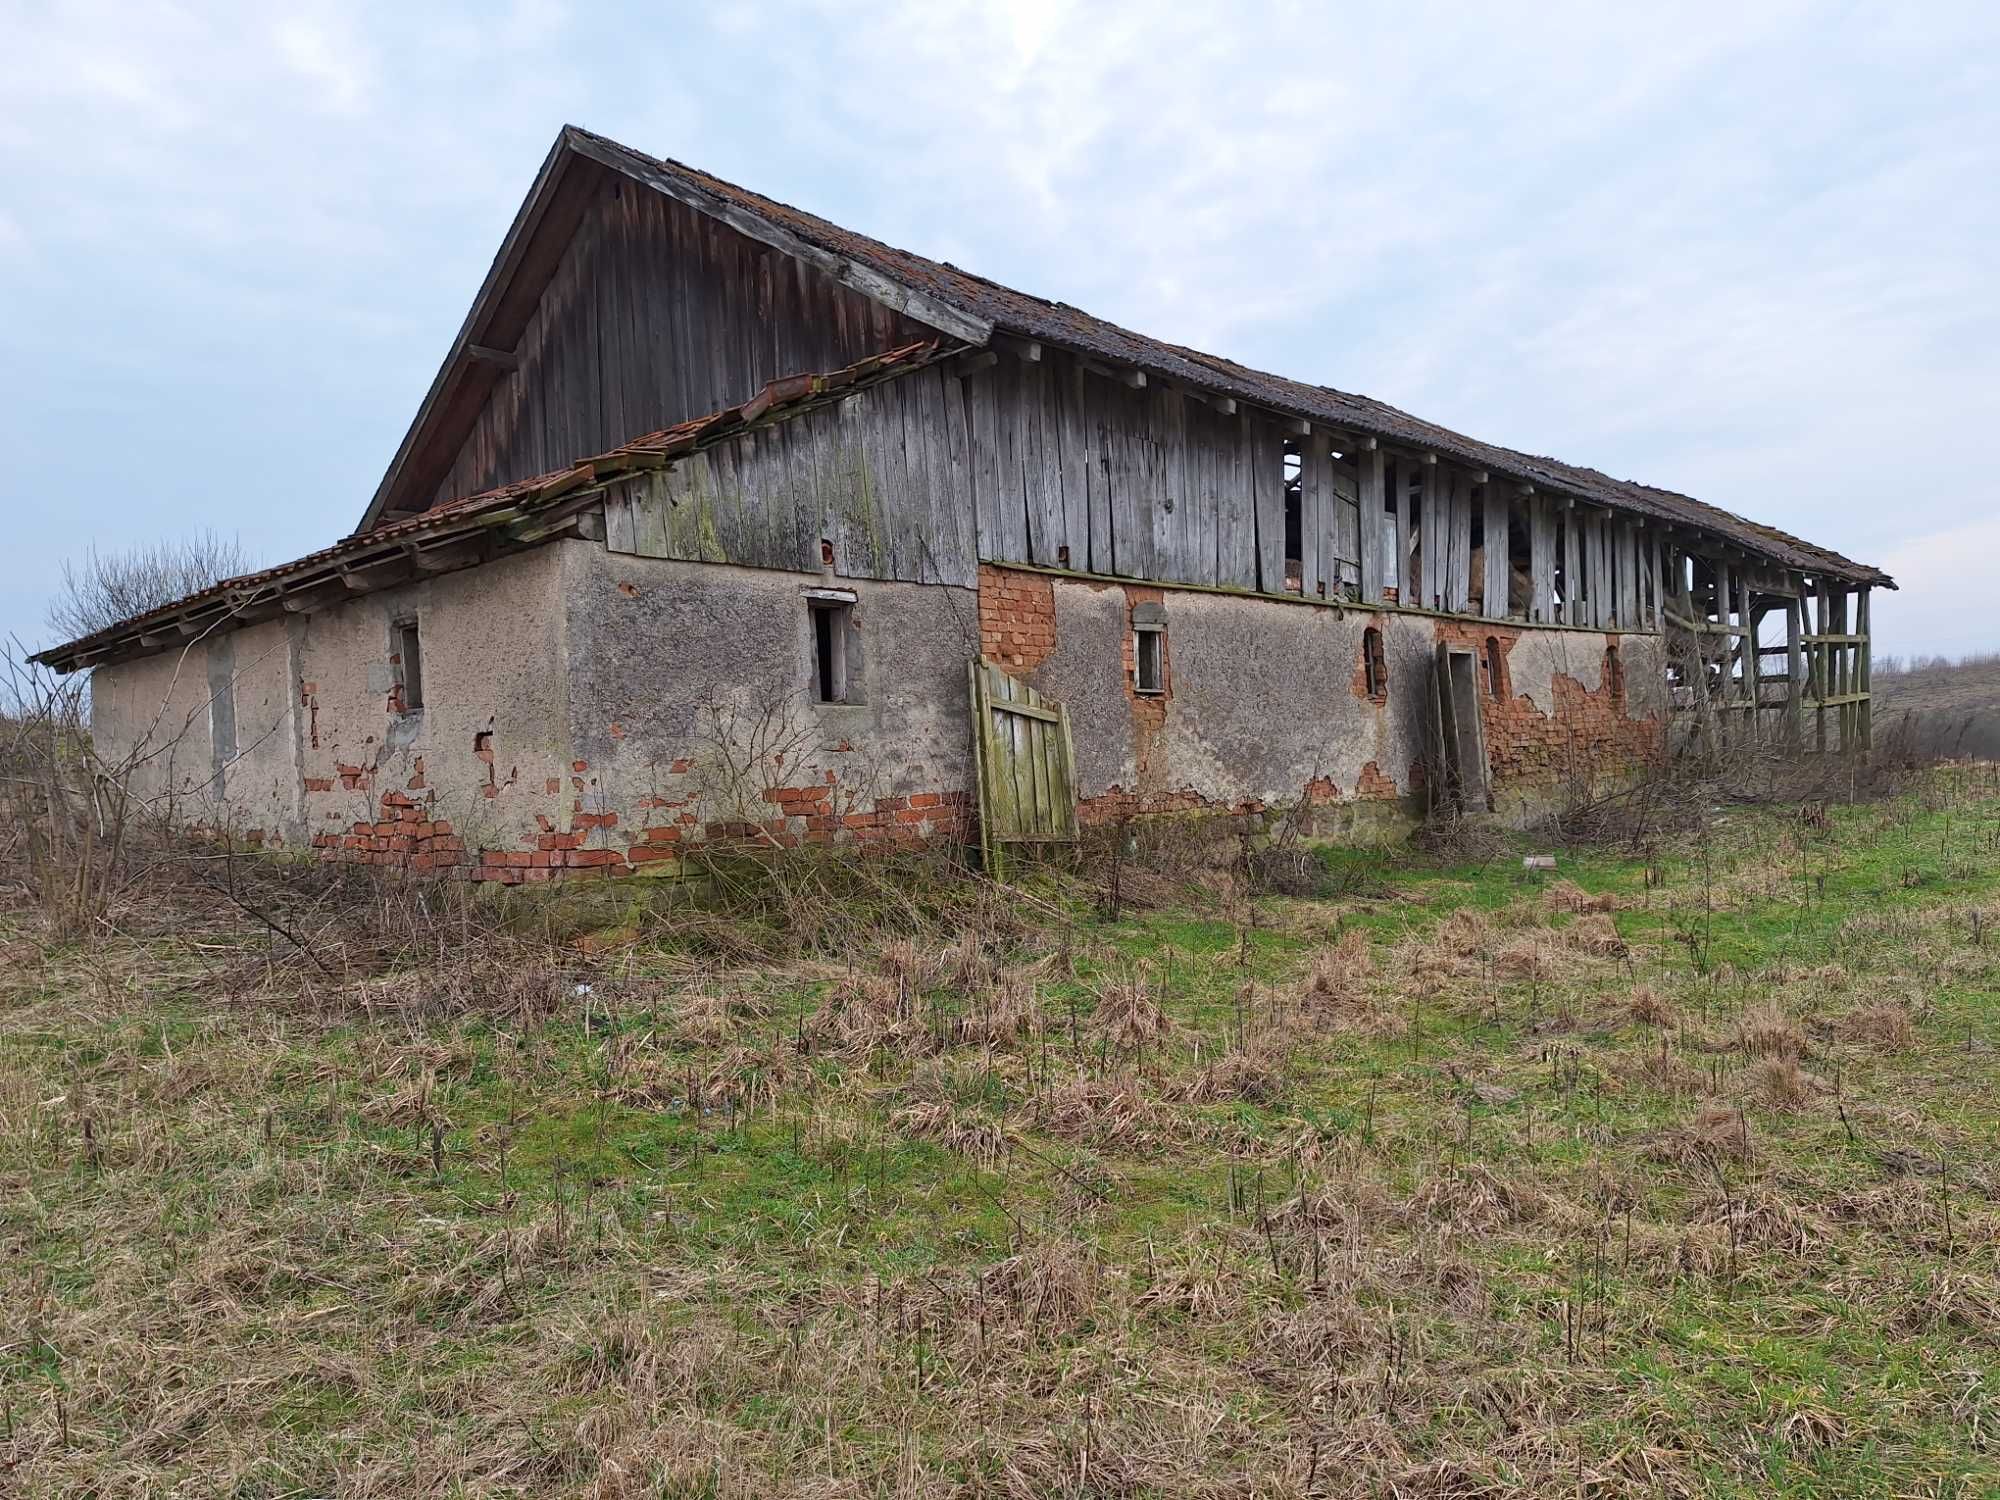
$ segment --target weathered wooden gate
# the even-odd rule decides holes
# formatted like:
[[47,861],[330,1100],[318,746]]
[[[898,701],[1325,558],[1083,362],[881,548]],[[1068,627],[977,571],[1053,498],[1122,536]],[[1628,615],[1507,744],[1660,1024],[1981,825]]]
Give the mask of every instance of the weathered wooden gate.
[[990,662],[974,659],[969,665],[978,782],[981,847],[988,873],[1003,876],[1009,846],[1075,843],[1078,837],[1073,745],[1068,718],[1061,705],[1048,702],[1030,685],[1017,681]]

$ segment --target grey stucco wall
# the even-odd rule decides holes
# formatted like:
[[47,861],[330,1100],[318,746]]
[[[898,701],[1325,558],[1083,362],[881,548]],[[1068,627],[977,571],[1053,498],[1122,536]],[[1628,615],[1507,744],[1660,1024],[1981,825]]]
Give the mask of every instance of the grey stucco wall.
[[1369,763],[1403,787],[1422,746],[1417,694],[1392,692],[1384,707],[1353,691],[1365,629],[1381,627],[1392,684],[1417,682],[1433,646],[1428,622],[1418,617],[1366,614],[1185,591],[1143,591],[1166,609],[1170,693],[1157,706],[1135,703],[1127,690],[1124,648],[1132,596],[1125,587],[1063,580],[1055,583],[1056,644],[1047,658],[1028,675],[1038,688],[1067,707],[1072,717],[1080,788],[1086,798],[1127,791],[1149,800],[1184,793],[1207,803],[1293,803],[1314,778],[1331,779],[1342,796],[1353,796]]
[[[1665,711],[1660,641],[1644,634],[1617,636],[1627,686],[1622,701],[1606,691],[1604,633],[1482,625],[1395,611],[1372,612],[1193,591],[1054,579],[1054,646],[1025,675],[1072,715],[1081,794],[1115,812],[1179,806],[1291,805],[1306,797],[1345,805],[1320,819],[1327,832],[1359,832],[1379,814],[1420,812],[1430,676],[1441,637],[1468,644],[1481,656],[1481,715],[1492,753],[1496,807],[1509,817],[1530,817],[1576,763],[1615,776],[1620,747],[1644,742],[1649,717]],[[1166,613],[1169,693],[1142,700],[1129,690],[1126,645],[1134,603],[1158,600]],[[1366,692],[1362,663],[1364,634],[1379,629],[1388,670],[1387,698],[1379,703]],[[1506,694],[1491,698],[1484,669],[1492,640],[1507,663]]]
[[[971,590],[642,558],[578,546],[564,551],[572,740],[587,808],[617,814],[621,831],[638,822],[774,821],[781,809],[771,796],[778,788],[830,788],[823,817],[868,818],[879,802],[963,792],[972,784],[966,662],[977,650],[977,595]],[[815,649],[807,598],[812,590],[851,591],[858,647],[848,704],[814,701]],[[786,835],[832,831],[795,826]]]
[[[93,734],[109,754],[139,757],[135,784],[181,822],[259,832],[267,844],[296,846],[378,821],[383,794],[394,791],[462,830],[465,841],[518,841],[540,829],[535,814],[563,804],[569,770],[565,708],[561,545],[553,545],[480,567],[366,595],[314,614],[263,622],[174,651],[97,668],[92,678]],[[416,619],[424,652],[425,707],[407,715],[391,710],[393,623]]]

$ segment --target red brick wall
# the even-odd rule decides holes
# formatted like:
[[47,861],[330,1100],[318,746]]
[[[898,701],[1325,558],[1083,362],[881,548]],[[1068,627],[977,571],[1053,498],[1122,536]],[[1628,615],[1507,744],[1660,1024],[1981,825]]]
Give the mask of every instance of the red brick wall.
[[[577,761],[571,770],[569,806],[556,816],[535,814],[539,832],[516,847],[481,846],[469,850],[450,821],[434,817],[434,794],[424,791],[421,766],[405,790],[383,793],[377,820],[353,823],[345,833],[320,833],[311,840],[320,858],[511,884],[533,883],[582,874],[673,873],[687,853],[700,848],[750,850],[846,845],[873,851],[912,850],[941,842],[963,842],[969,835],[969,794],[956,790],[873,797],[864,806],[830,772],[813,784],[765,789],[760,796],[769,813],[760,819],[704,819],[697,794],[641,796],[627,815],[615,810],[586,810],[587,762]],[[372,789],[372,773],[343,767],[341,781],[348,792]],[[683,758],[663,772],[669,781],[688,776],[693,763]],[[552,808],[561,808],[562,779],[547,779]]]
[[[1587,689],[1576,679],[1559,672],[1553,677],[1554,711],[1550,714],[1528,697],[1515,694],[1508,658],[1523,636],[1523,629],[1493,622],[1436,620],[1437,640],[1473,650],[1478,657],[1481,715],[1490,771],[1498,788],[1511,783],[1547,783],[1578,774],[1612,771],[1651,761],[1663,747],[1662,726],[1657,714],[1636,718],[1629,715],[1622,682],[1607,667],[1596,690]],[[1618,635],[1578,634],[1574,638],[1579,648],[1602,651],[1618,642]],[[1492,692],[1489,641],[1501,652],[1499,697]]]
[[1054,648],[1056,623],[1052,579],[1048,576],[981,565],[979,572],[978,605],[982,656],[1018,676],[1040,665]]

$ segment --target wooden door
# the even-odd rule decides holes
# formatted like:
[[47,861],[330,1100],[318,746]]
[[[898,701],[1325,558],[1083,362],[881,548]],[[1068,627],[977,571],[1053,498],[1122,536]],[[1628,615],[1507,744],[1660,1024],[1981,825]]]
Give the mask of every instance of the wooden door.
[[1073,746],[1069,722],[1061,705],[1050,703],[1032,687],[1009,676],[993,663],[975,659],[968,665],[974,724],[982,850],[989,873],[1003,876],[1007,852],[1012,846],[1075,843],[1078,835]]
[[1486,811],[1488,804],[1487,769],[1479,707],[1478,664],[1474,651],[1438,644],[1431,686],[1433,751],[1441,782],[1439,802],[1462,813]]

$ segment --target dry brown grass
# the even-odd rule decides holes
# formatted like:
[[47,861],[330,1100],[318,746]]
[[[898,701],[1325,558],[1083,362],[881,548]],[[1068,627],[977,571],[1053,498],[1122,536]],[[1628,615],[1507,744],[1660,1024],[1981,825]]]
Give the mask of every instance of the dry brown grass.
[[1877,1050],[1894,1053],[1907,1052],[1914,1046],[1916,1034],[1915,1024],[1907,1007],[1890,1001],[1857,1007],[1839,1018],[1837,1024],[1840,1035],[1849,1041]]
[[[517,913],[321,912],[305,924],[341,945],[334,973],[302,981],[261,928],[191,905],[89,949],[47,945],[0,913],[0,1237],[11,1269],[0,1304],[0,1485],[27,1494],[954,1496],[1598,1495],[1975,1492],[2000,1405],[1981,1375],[2000,1330],[2000,1213],[1984,1166],[1997,1054],[1975,991],[1996,973],[1955,888],[1933,921],[1925,885],[1843,889],[1788,907],[1781,944],[1735,929],[1699,956],[1673,937],[1671,912],[1748,916],[1690,861],[1653,884],[1624,871],[1614,915],[1507,875],[1504,891],[1396,874],[1433,907],[1382,900],[1243,910],[1244,895],[1113,923],[914,925],[903,905],[804,958],[723,911],[690,914],[690,933],[621,909],[534,930]],[[1737,892],[1783,891],[1790,846],[1746,836]],[[1952,860],[1984,859],[1981,822],[1954,807]],[[831,920],[775,909],[764,920],[832,933]],[[1906,841],[1912,860],[1937,848],[1941,816]]]
[[1566,879],[1558,879],[1547,888],[1544,898],[1546,906],[1553,911],[1574,914],[1589,914],[1606,913],[1617,910],[1620,904],[1616,896],[1610,893],[1594,894]]

